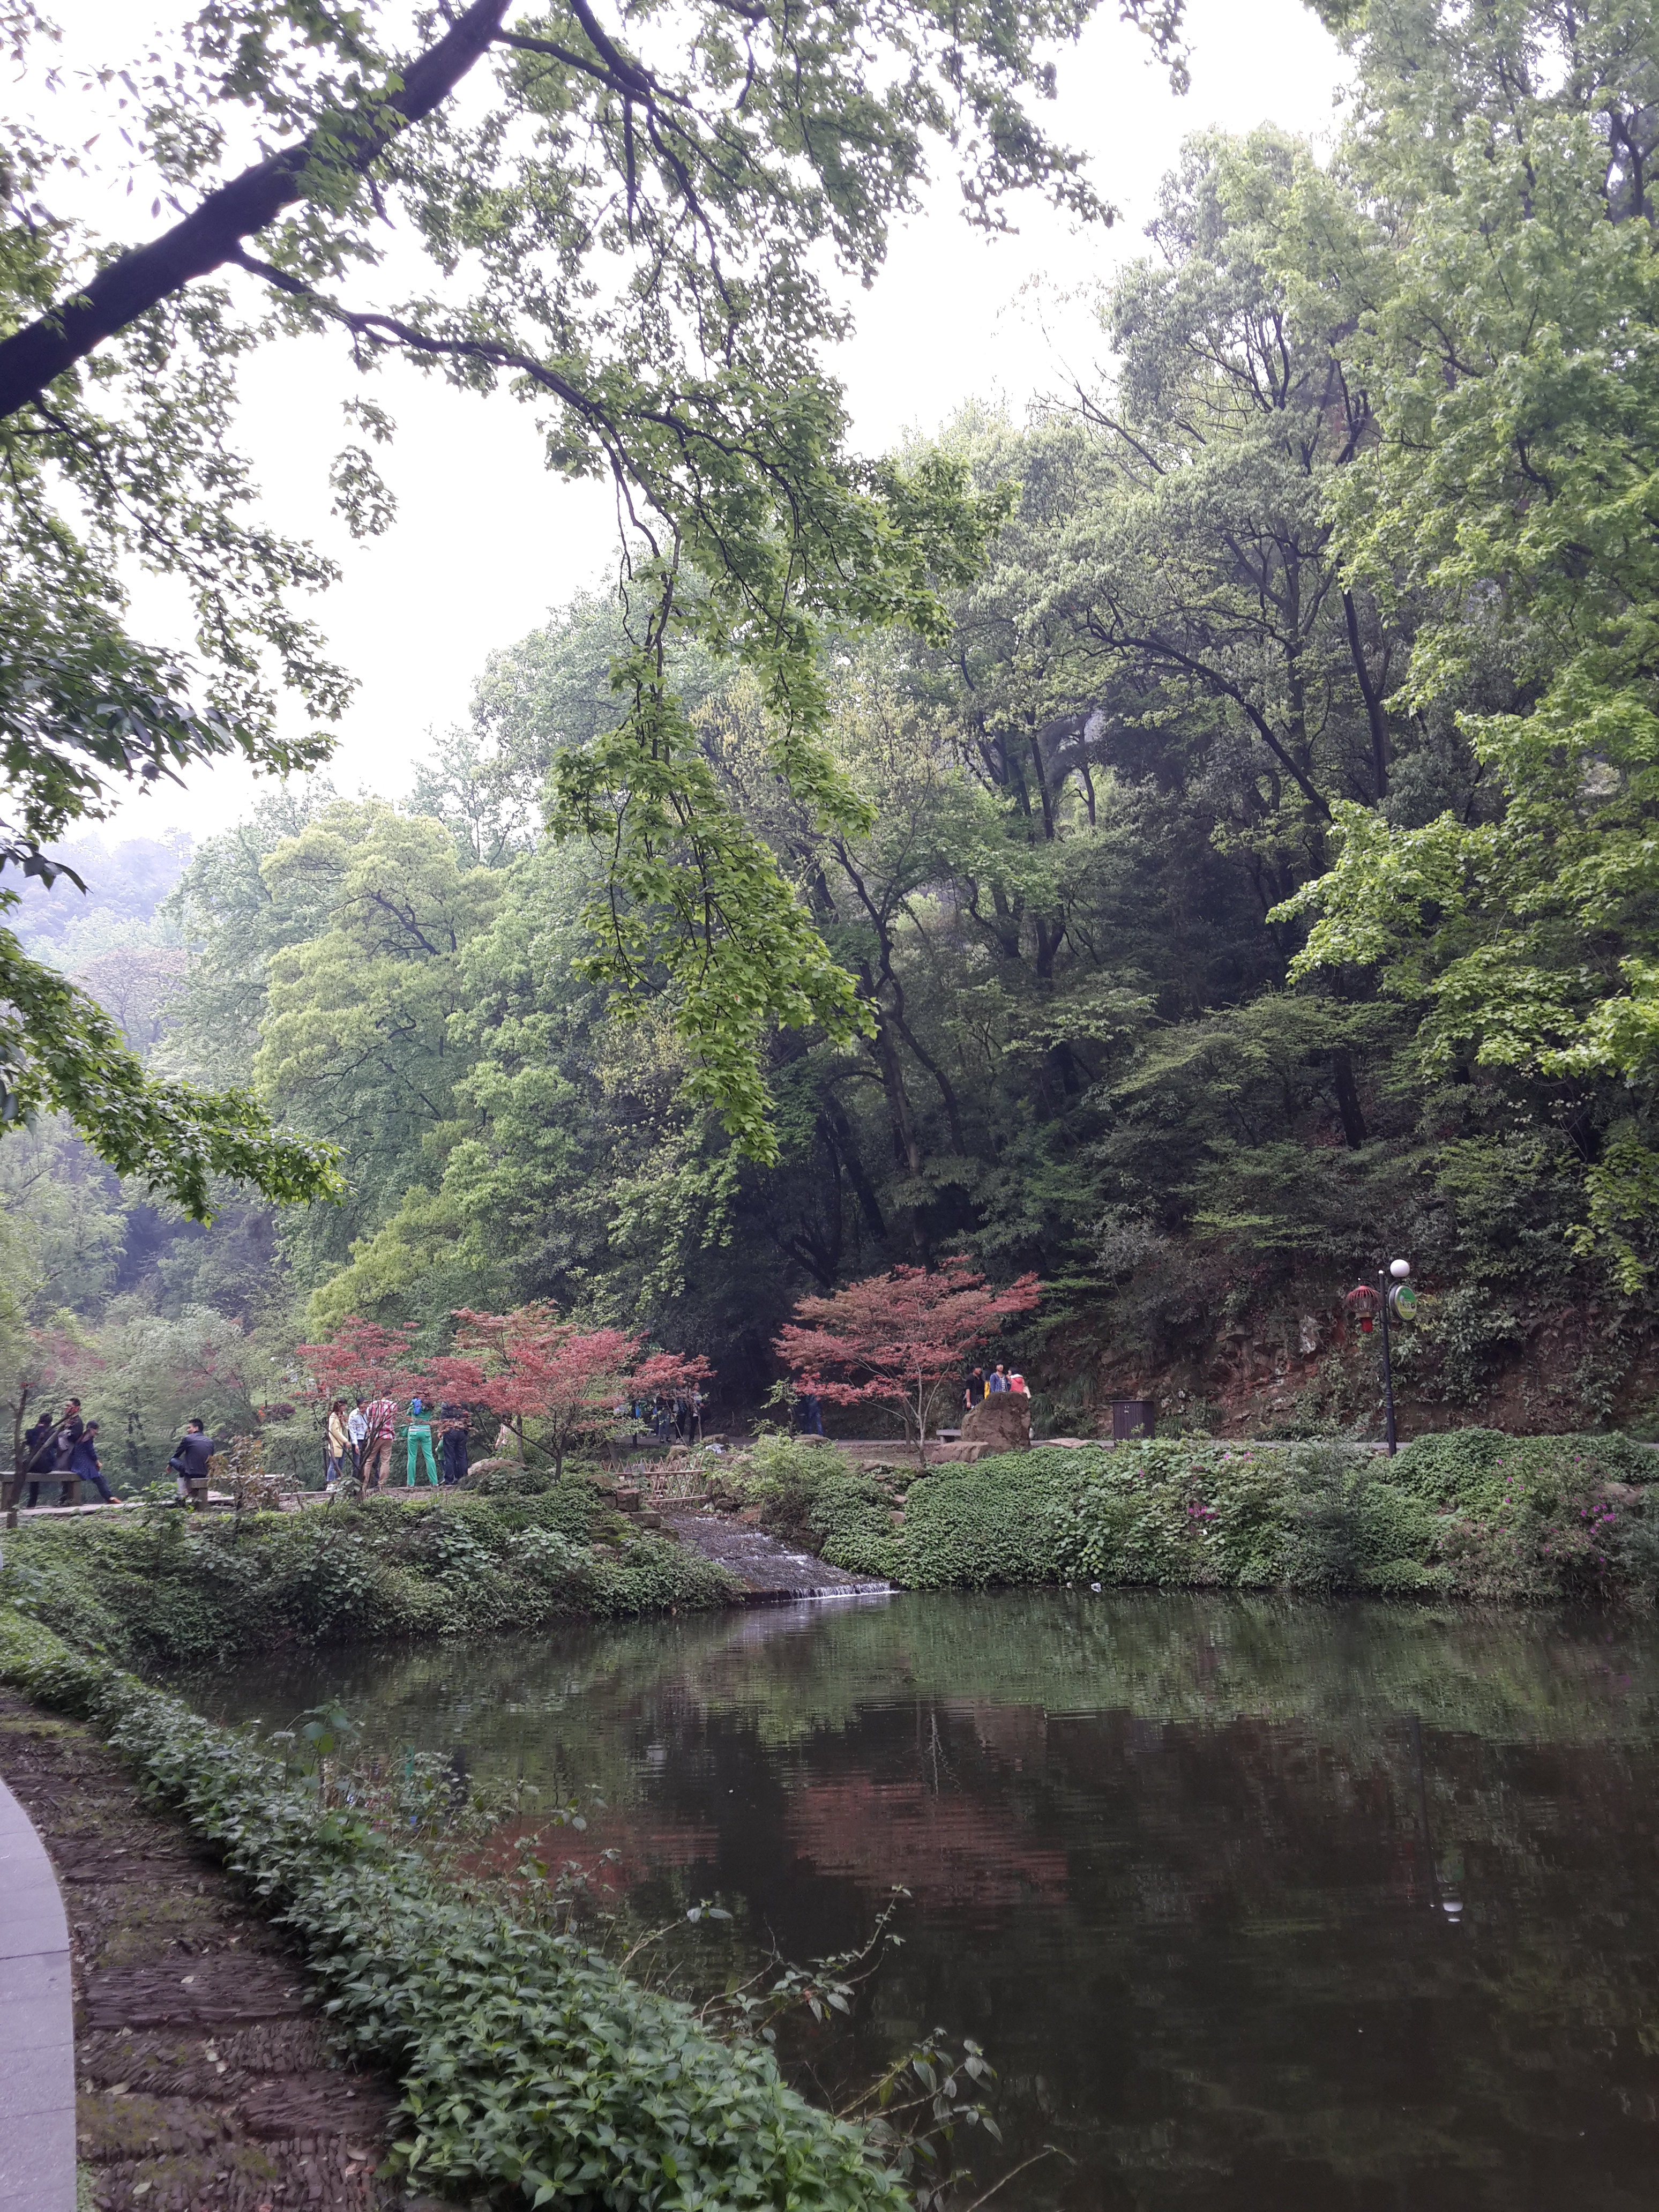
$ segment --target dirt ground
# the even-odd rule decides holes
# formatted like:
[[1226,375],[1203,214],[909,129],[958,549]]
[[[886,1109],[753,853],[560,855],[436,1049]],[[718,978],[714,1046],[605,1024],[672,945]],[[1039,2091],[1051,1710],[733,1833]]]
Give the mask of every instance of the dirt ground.
[[80,2162],[92,2172],[94,2201],[102,2212],[410,2212],[419,2203],[380,2177],[396,2094],[386,2081],[341,2069],[306,2005],[304,1970],[276,1930],[247,1909],[234,1887],[174,1820],[146,1811],[118,1759],[88,1731],[0,1690],[0,1773],[29,1813],[51,1855],[65,1900],[74,1960]]

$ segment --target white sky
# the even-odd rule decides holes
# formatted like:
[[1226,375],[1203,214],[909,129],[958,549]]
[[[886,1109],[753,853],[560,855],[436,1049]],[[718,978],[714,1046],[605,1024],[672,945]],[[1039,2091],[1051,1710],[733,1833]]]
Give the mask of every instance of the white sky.
[[[338,786],[402,794],[431,737],[465,717],[472,684],[490,650],[513,642],[579,586],[605,580],[614,562],[613,509],[604,489],[562,484],[545,473],[531,411],[504,394],[480,400],[394,367],[368,387],[399,420],[399,438],[381,465],[400,501],[399,520],[381,540],[356,545],[330,514],[327,465],[343,438],[341,400],[366,388],[332,342],[314,339],[273,349],[246,368],[244,443],[265,490],[265,513],[283,531],[323,544],[343,565],[343,580],[314,606],[336,654],[360,681],[331,772]],[[935,429],[969,398],[1000,400],[1018,416],[1033,394],[1060,388],[1098,358],[1097,333],[1075,293],[1141,251],[1158,183],[1188,134],[1214,125],[1241,131],[1268,119],[1318,139],[1329,138],[1343,58],[1301,0],[1188,0],[1193,89],[1176,100],[1139,35],[1119,24],[1109,0],[1078,50],[1062,58],[1054,128],[1092,155],[1092,181],[1122,212],[1112,231],[1080,234],[1040,204],[1022,210],[1018,235],[988,240],[960,220],[953,184],[942,182],[928,210],[894,240],[884,271],[859,304],[859,332],[831,363],[846,385],[858,445],[879,453],[908,428]],[[125,806],[106,836],[181,826],[200,837],[236,819],[255,788],[244,769],[229,765],[196,772],[186,792],[164,787]],[[172,8],[133,8],[124,0],[59,0],[73,46],[115,57],[137,41],[136,17],[172,15]],[[143,588],[139,615],[153,630],[167,621],[166,594]],[[125,207],[112,207],[100,228],[130,235]]]

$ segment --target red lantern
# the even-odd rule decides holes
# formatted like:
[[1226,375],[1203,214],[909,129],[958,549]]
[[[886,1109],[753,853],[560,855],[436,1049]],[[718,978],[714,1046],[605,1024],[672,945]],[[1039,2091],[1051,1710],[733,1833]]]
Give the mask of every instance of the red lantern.
[[1345,1303],[1356,1316],[1361,1334],[1370,1334],[1382,1306],[1381,1294],[1369,1284],[1362,1284],[1347,1294]]

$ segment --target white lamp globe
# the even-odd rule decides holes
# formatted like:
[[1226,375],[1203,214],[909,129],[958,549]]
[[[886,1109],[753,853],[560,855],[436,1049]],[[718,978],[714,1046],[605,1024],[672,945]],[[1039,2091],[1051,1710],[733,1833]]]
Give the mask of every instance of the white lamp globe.
[[1395,1280],[1403,1281],[1411,1274],[1411,1263],[1404,1259],[1395,1259],[1390,1263],[1389,1273]]

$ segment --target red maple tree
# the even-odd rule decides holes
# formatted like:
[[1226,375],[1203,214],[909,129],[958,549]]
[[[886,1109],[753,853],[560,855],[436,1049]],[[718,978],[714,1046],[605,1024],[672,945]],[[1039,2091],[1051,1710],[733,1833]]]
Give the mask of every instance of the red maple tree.
[[412,1351],[413,1330],[385,1328],[352,1316],[342,1322],[332,1336],[318,1344],[297,1346],[295,1356],[308,1371],[311,1379],[307,1395],[330,1404],[336,1397],[404,1400],[425,1392]]
[[538,1423],[540,1443],[552,1453],[556,1480],[562,1479],[565,1457],[580,1443],[612,1431],[629,1400],[665,1390],[689,1389],[713,1373],[702,1359],[656,1352],[641,1360],[641,1338],[612,1328],[584,1331],[543,1304],[501,1316],[461,1309],[456,1312],[458,1355],[428,1364],[447,1396],[466,1397],[503,1416],[516,1429],[522,1447],[526,1419]]
[[956,1255],[931,1270],[902,1265],[825,1297],[804,1297],[773,1348],[796,1376],[799,1388],[838,1405],[878,1401],[897,1407],[922,1464],[927,1431],[956,1401],[968,1355],[990,1339],[1004,1322],[1036,1307],[1042,1288],[1036,1274],[1025,1273],[1001,1291],[991,1287],[964,1255]]

